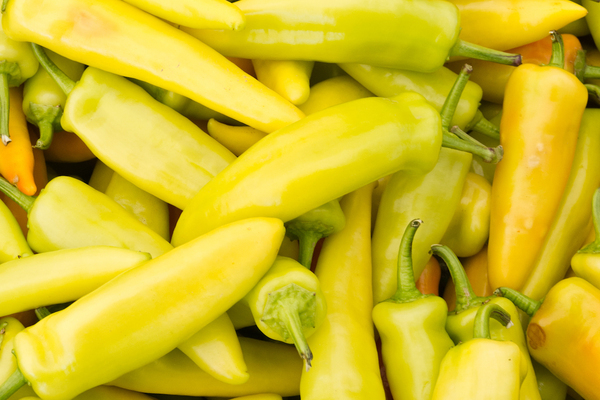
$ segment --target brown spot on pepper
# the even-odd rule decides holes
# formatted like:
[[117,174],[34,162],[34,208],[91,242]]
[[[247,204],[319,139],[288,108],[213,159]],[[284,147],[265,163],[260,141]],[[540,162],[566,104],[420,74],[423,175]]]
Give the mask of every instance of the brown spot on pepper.
[[543,346],[545,344],[546,336],[544,331],[542,327],[535,323],[530,323],[527,329],[527,336],[529,345],[532,349],[536,349]]

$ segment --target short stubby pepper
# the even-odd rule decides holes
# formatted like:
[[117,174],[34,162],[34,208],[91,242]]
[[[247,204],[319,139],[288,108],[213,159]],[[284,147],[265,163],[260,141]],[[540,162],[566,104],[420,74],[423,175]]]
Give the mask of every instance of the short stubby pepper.
[[520,65],[520,56],[498,52],[480,47],[474,48],[469,44],[458,39],[460,28],[460,16],[457,8],[449,2],[439,0],[425,1],[393,1],[331,0],[326,2],[318,0],[242,0],[235,3],[244,13],[246,20],[245,28],[238,31],[182,29],[225,55],[255,59],[320,61],[334,63],[359,63],[425,72],[433,72],[442,66],[449,55],[462,55],[470,57],[492,57],[495,61],[516,65]]

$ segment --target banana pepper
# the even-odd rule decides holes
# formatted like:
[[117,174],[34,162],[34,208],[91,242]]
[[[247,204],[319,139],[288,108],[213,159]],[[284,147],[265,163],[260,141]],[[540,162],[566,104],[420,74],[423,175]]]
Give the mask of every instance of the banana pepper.
[[301,105],[308,99],[310,92],[310,77],[314,65],[314,61],[304,61],[296,60],[292,61],[286,60],[274,60],[254,59],[253,63],[257,78],[261,82],[271,89],[278,93],[293,104],[297,105]]
[[0,243],[0,264],[4,263],[8,261],[32,255],[33,253],[29,246],[17,221],[7,206],[0,199],[0,237],[2,237],[2,241]]
[[[217,229],[138,267],[127,271],[71,305],[67,309],[51,315],[15,336],[14,349],[19,368],[0,389],[0,399],[5,400],[15,388],[29,381],[38,395],[47,400],[71,398],[88,389],[111,381],[128,372],[141,367],[165,355],[223,313],[250,290],[273,263],[284,234],[282,221],[271,218],[255,218],[241,221]],[[111,346],[98,346],[99,341]],[[110,330],[105,327],[114,320]]]
[[512,65],[520,65],[520,56],[474,46],[458,39],[460,28],[460,16],[457,7],[447,1],[399,1],[391,2],[383,0],[366,2],[359,0],[331,0],[326,2],[318,0],[242,0],[235,3],[246,16],[245,28],[238,31],[182,29],[225,55],[255,59],[318,61],[336,63],[357,63],[425,72],[432,72],[441,67],[450,55],[460,55],[476,58],[480,57]]
[[307,115],[309,115],[335,105],[362,98],[375,96],[371,92],[351,77],[347,75],[342,75],[323,80],[311,87],[309,97],[299,108]]
[[593,220],[595,236],[595,240],[580,249],[571,259],[571,267],[576,276],[580,277],[591,283],[596,287],[600,287],[600,244],[600,189],[598,189],[594,192],[593,199],[593,203],[592,207],[593,213]]
[[495,292],[511,300],[531,317],[526,333],[528,346],[531,356],[585,399],[593,400],[600,399],[600,390],[596,381],[597,367],[600,363],[600,352],[598,344],[600,339],[600,290],[578,276],[562,280],[553,286],[542,301],[536,301],[509,288],[500,288]]
[[180,94],[239,121],[266,132],[271,132],[302,118],[303,114],[294,106],[244,72],[234,64],[201,42],[163,21],[119,0],[110,0],[94,3],[84,0],[64,0],[57,4],[50,4],[43,0],[8,0],[3,3],[2,27],[12,40],[34,42],[72,60],[116,74],[141,80]]
[[444,328],[448,309],[443,299],[437,296],[421,294],[416,287],[411,257],[413,238],[422,221],[417,219],[410,222],[405,231],[401,241],[398,262],[398,287],[395,295],[373,307],[373,321],[381,338],[382,348],[382,355],[391,392],[394,398],[410,400],[427,400],[431,398],[438,377],[440,365],[445,355],[455,345]]
[[267,134],[254,128],[247,126],[232,126],[222,123],[215,119],[209,119],[207,125],[207,133],[211,136],[234,154],[234,155],[239,156],[254,144],[267,135]]

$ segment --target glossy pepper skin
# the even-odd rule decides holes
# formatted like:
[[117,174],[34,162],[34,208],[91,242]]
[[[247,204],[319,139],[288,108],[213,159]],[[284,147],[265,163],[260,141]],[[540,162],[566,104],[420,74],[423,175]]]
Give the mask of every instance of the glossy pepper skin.
[[438,296],[422,295],[416,287],[411,258],[412,240],[422,221],[413,219],[406,229],[401,242],[398,263],[398,289],[393,297],[376,305],[373,309],[373,321],[382,340],[382,354],[391,391],[394,398],[411,400],[418,399],[429,400],[432,396],[442,360],[454,344],[444,328],[448,309],[444,300]]
[[518,400],[521,384],[526,375],[527,369],[524,356],[517,345],[509,341],[494,340],[490,336],[489,319],[493,317],[509,329],[516,329],[511,323],[510,314],[497,304],[488,303],[478,309],[473,328],[473,338],[449,350],[442,362],[440,373],[433,395],[432,400],[460,399],[479,400]]
[[[501,123],[501,144],[505,151],[505,158],[496,166],[492,195],[489,246],[489,276],[492,287],[507,286],[518,290],[524,285],[531,271],[533,264],[558,208],[568,180],[574,156],[581,119],[587,103],[587,89],[574,75],[559,67],[524,64],[513,72],[507,84]],[[564,63],[559,56],[554,62],[561,67]],[[554,34],[557,47],[561,36]]]
[[2,241],[0,243],[0,264],[4,263],[8,261],[28,256],[33,254],[17,221],[11,212],[9,208],[5,205],[3,201],[0,201],[0,237],[2,237]]
[[408,93],[396,100],[377,98],[360,99],[323,110],[265,137],[204,186],[184,210],[173,233],[172,243],[177,247],[208,230],[234,220],[254,215],[274,216],[286,222],[312,209],[379,178],[398,170],[426,171],[432,168],[437,159],[442,140],[440,115],[417,93]]
[[312,71],[314,65],[314,61],[288,60],[264,60],[254,59],[253,63],[257,78],[261,82],[271,89],[278,93],[293,104],[300,105],[304,103],[308,98],[310,94],[310,79]]
[[454,309],[450,312],[446,321],[446,329],[455,344],[473,339],[474,323],[477,314],[484,304],[493,304],[499,306],[509,314],[514,327],[509,329],[492,321],[489,328],[492,339],[511,342],[518,346],[522,356],[526,362],[526,375],[520,387],[519,399],[540,400],[538,386],[529,355],[523,329],[519,320],[519,313],[516,307],[506,299],[495,297],[480,297],[475,295],[465,271],[454,253],[447,246],[437,245],[432,246],[432,252],[446,263],[454,282],[456,303]]
[[600,290],[580,277],[572,277],[563,280],[554,285],[542,301],[536,301],[508,288],[499,288],[497,292],[510,299],[531,317],[526,334],[529,351],[532,357],[583,397],[592,400],[600,399],[600,390],[596,381],[597,367],[600,363],[600,352],[598,348],[600,337]]
[[[38,253],[70,248],[98,245],[112,246],[147,252],[156,257],[172,249],[170,244],[107,196],[73,177],[60,176],[50,181],[37,198],[21,195],[18,200],[28,213],[29,228],[27,240],[32,249]],[[20,195],[6,181],[2,180],[0,186],[3,190],[11,191],[16,196]]]
[[584,243],[588,232],[587,228],[594,209],[593,204],[594,193],[600,185],[600,161],[597,156],[600,151],[600,138],[598,134],[598,124],[600,120],[600,109],[586,109],[583,114],[579,131],[575,153],[570,175],[557,211],[528,278],[521,290],[522,293],[537,300],[543,298],[553,285],[563,278],[568,269],[569,265],[573,265],[573,257],[577,257],[576,253]]
[[[14,40],[34,42],[70,59],[123,76],[139,79],[190,98],[216,111],[266,132],[271,132],[298,120],[304,116],[299,110],[237,67],[228,60],[202,43],[163,21],[119,0],[96,2],[88,0],[62,0],[59,6],[40,0],[9,0],[6,5],[2,19],[3,30]],[[164,53],[173,55],[165,58]]]
[[246,383],[236,385],[226,384],[215,379],[197,367],[191,360],[178,350],[173,351],[157,360],[150,363],[138,369],[123,375],[110,383],[115,386],[146,393],[169,394],[187,396],[208,396],[229,397],[263,393],[275,393],[285,396],[297,396],[299,392],[300,379],[302,368],[302,362],[293,346],[241,337],[240,342],[244,356],[248,366],[249,378]]
[[[39,395],[48,400],[70,398],[92,387],[105,383],[161,357],[223,313],[250,290],[268,269],[274,260],[284,234],[282,221],[271,218],[254,218],[237,222],[213,231],[139,267],[127,271],[65,309],[42,320],[15,337],[15,352],[21,373]],[[97,342],[111,343],[110,347],[98,347]],[[106,324],[115,321],[114,329],[106,329]],[[48,351],[53,355],[49,364],[46,357]],[[65,377],[64,370],[69,370],[70,374]]]
[[[363,2],[359,0],[343,1],[339,0],[324,2],[317,0],[288,1],[276,0],[241,0],[236,3],[246,17],[245,29],[238,31],[228,31],[183,29],[223,54],[231,56],[255,59],[320,61],[334,63],[358,63],[425,72],[432,72],[441,67],[450,54],[458,53],[464,43],[459,41],[460,16],[457,8],[448,2],[438,1],[377,1]],[[518,64],[517,57],[503,53],[501,57],[505,62]]]
[[320,283],[328,308],[326,319],[321,326],[309,339],[309,344],[314,356],[315,363],[310,371],[303,371],[300,386],[301,398],[305,400],[327,399],[354,400],[384,400],[385,396],[380,374],[372,321],[371,254],[370,244],[371,198],[374,184],[370,184],[345,196],[341,201],[342,210],[348,217],[345,229],[325,239],[315,271]]
[[311,271],[301,264],[290,258],[278,256],[274,263],[269,270],[251,291],[242,299],[249,306],[257,326],[266,336],[272,339],[295,345],[300,355],[305,361],[306,369],[310,369],[313,356],[306,341],[324,321],[327,310],[327,304],[318,279]]

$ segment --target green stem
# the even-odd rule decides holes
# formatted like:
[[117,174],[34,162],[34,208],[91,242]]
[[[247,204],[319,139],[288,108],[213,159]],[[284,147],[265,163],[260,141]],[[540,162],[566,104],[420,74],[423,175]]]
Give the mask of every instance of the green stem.
[[469,135],[457,126],[456,125],[452,127],[450,131],[458,137],[463,140],[467,142],[471,142],[472,143],[480,146],[484,146],[478,141],[474,138]]
[[592,211],[593,221],[595,233],[595,241],[585,246],[577,252],[580,253],[588,254],[593,253],[600,253],[600,188],[594,192],[592,203]]
[[479,305],[488,299],[476,296],[465,271],[457,256],[446,246],[437,244],[431,246],[432,253],[439,258],[441,258],[447,266],[453,282],[455,286],[456,298],[456,306],[453,313],[457,314],[465,310]]
[[596,104],[600,105],[600,87],[597,86],[592,84],[584,84],[584,85],[588,91],[588,93],[590,97]]
[[470,129],[483,134],[489,137],[496,139],[500,139],[500,131],[499,127],[490,121],[485,118],[480,110],[477,110],[474,118],[469,125],[470,125]]
[[574,73],[577,78],[582,82],[586,80],[585,72],[587,68],[586,57],[586,50],[577,50],[574,62]]
[[532,299],[513,289],[508,288],[504,287],[500,287],[494,291],[494,295],[499,296],[505,297],[515,304],[521,310],[531,317],[535,314],[542,304],[543,300],[537,301]]
[[521,55],[503,52],[491,49],[458,39],[458,40],[451,50],[449,56],[459,56],[478,59],[503,64],[515,66],[521,65],[522,61]]
[[502,158],[503,154],[503,150],[501,146],[499,146],[492,148],[487,147],[478,142],[478,145],[469,141],[465,141],[459,138],[447,131],[444,131],[442,145],[444,147],[467,152],[480,156],[485,162],[497,164]]
[[473,70],[472,66],[465,64],[462,68],[454,83],[454,84],[446,98],[441,110],[440,113],[442,121],[442,126],[443,130],[449,130],[450,124],[455,112],[465,87]]
[[36,308],[34,311],[38,320],[41,320],[51,315],[52,314],[47,307],[38,307],[40,308]]
[[423,223],[419,218],[411,221],[405,230],[400,243],[397,265],[397,290],[390,300],[397,303],[405,303],[413,301],[427,296],[421,294],[416,286],[413,267],[412,256],[412,248],[414,237],[418,228]]
[[35,200],[35,197],[26,195],[19,191],[16,187],[11,184],[5,179],[0,177],[0,191],[6,195],[20,206],[26,211],[29,212]]
[[307,372],[310,370],[313,357],[312,351],[310,349],[302,329],[302,325],[298,310],[290,305],[284,304],[282,308],[280,316],[288,331],[301,358],[305,360],[305,367]]
[[314,252],[317,242],[323,237],[320,233],[308,230],[309,231],[304,231],[298,236],[299,246],[299,255],[298,259],[299,263],[308,269],[311,269],[311,266]]
[[514,325],[511,320],[510,314],[497,304],[491,303],[487,303],[479,308],[474,319],[473,338],[480,338],[491,339],[489,324],[489,319],[494,318],[507,328],[509,328]]
[[2,143],[6,146],[11,142],[9,128],[10,102],[10,98],[8,80],[8,74],[4,73],[0,73],[0,108],[1,106],[0,115],[0,134],[2,139]]
[[27,383],[27,381],[19,369],[17,368],[13,374],[0,386],[0,400],[6,400],[10,398],[15,392]]
[[1,10],[0,11],[3,12],[5,11],[7,5],[9,0],[2,0]]
[[36,142],[35,146],[32,147],[44,150],[49,148],[52,141],[53,137],[54,130],[52,122],[47,121],[43,120],[38,122],[38,125],[40,134],[40,138]]
[[550,32],[552,43],[552,54],[548,65],[551,66],[563,69],[564,67],[564,45],[562,37],[557,31],[552,31]]
[[58,67],[47,55],[42,47],[34,43],[31,43],[32,48],[34,53],[40,64],[48,73],[55,81],[62,90],[67,95],[72,91],[76,83],[76,82],[71,79],[61,70]]

